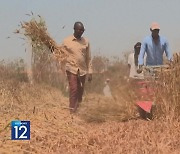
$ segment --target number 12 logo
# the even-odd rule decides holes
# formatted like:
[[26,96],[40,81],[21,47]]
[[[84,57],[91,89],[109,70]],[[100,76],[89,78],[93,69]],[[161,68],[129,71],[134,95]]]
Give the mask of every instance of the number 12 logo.
[[30,121],[12,121],[11,124],[11,139],[14,140],[30,140]]

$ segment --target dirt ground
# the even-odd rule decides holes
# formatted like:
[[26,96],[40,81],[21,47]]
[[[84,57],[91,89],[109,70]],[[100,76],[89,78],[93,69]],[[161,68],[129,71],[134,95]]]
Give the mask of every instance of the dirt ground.
[[[68,104],[68,98],[62,96],[59,90],[48,87],[40,88],[42,87],[33,87],[25,85],[20,88],[21,101],[18,102],[13,100],[9,102],[7,101],[1,101],[0,104],[1,108],[0,109],[0,154],[28,154],[32,153],[43,154],[49,153],[50,154],[99,154],[97,153],[105,154],[117,153],[118,154],[150,154],[176,154],[180,153],[180,121],[169,118],[159,120],[147,121],[139,119],[130,120],[125,122],[119,122],[115,120],[107,120],[104,122],[88,122],[82,118],[82,113],[87,111],[83,105],[87,103],[90,104],[97,100],[95,94],[94,97],[87,96],[78,113],[74,114],[70,114],[67,108]],[[15,119],[24,120],[30,120],[31,124],[31,139],[27,141],[11,140],[11,131],[10,122]]]

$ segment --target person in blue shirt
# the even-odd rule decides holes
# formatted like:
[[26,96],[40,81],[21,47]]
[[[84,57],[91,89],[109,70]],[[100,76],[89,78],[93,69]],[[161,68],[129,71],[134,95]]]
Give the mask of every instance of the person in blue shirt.
[[[163,37],[159,35],[160,27],[158,23],[154,22],[153,22],[150,28],[151,34],[150,36],[145,37],[143,41],[142,42],[140,53],[138,59],[139,71],[138,69],[139,74],[142,70],[142,68],[143,64],[148,66],[157,65],[163,65],[163,55],[165,51],[165,53],[167,58],[170,62],[172,60],[172,56],[169,48],[169,44],[166,38]],[[144,64],[144,58],[145,52],[147,56],[146,59],[146,64]]]

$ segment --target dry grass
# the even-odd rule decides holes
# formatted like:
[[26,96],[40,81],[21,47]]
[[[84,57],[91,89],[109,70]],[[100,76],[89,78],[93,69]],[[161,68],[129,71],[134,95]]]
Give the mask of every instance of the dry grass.
[[79,113],[80,117],[86,121],[87,122],[94,122],[99,123],[107,121],[128,121],[128,120],[137,118],[136,114],[136,110],[135,105],[123,100],[119,100],[119,98],[116,99],[112,98],[107,98],[101,95],[93,94],[88,94],[84,99],[84,101],[81,106]]
[[[78,113],[74,115],[70,115],[67,109],[68,103],[68,99],[64,97],[58,89],[55,89],[45,84],[36,84],[32,85],[26,82],[23,82],[17,79],[19,78],[11,79],[2,78],[0,85],[2,91],[0,96],[1,100],[0,117],[2,117],[0,124],[0,153],[52,153],[50,154],[66,153],[88,154],[95,153],[134,153],[162,153],[164,154],[169,153],[176,154],[180,152],[180,125],[180,121],[177,119],[171,119],[171,114],[151,121],[146,121],[138,119],[130,119],[135,116],[136,110],[132,100],[134,96],[131,92],[126,90],[129,88],[121,79],[121,86],[118,84],[112,88],[114,99],[108,99],[98,94],[86,94]],[[31,141],[14,141],[10,140],[10,136],[11,132],[10,127],[10,122],[15,119],[31,121]],[[125,122],[118,122],[120,121],[127,121]]]
[[[4,118],[1,119],[0,126],[1,130],[0,131],[1,138],[0,139],[0,149],[1,153],[52,153],[70,153],[84,154],[99,153],[136,153],[161,153],[166,154],[170,153],[175,154],[179,153],[180,149],[180,140],[179,142],[180,134],[180,122],[176,119],[172,120],[166,118],[156,119],[152,121],[146,121],[138,119],[125,122],[117,122],[116,116],[109,117],[113,114],[110,109],[106,109],[112,105],[106,104],[112,102],[106,100],[101,96],[94,94],[86,97],[78,113],[71,116],[66,108],[68,104],[68,99],[63,97],[59,91],[46,85],[38,85],[34,86],[27,84],[19,84],[19,97],[24,101],[20,104],[15,100],[11,108],[9,108],[11,102],[1,102],[1,109],[0,116]],[[14,141],[10,140],[10,121],[15,119],[26,120],[31,120],[31,141]],[[88,123],[80,116],[85,114],[88,108],[99,111],[103,113],[110,114],[107,116],[102,114],[105,120],[103,123],[97,123],[97,119],[95,117],[95,122]],[[100,110],[92,107],[99,100],[100,103],[107,102],[103,104],[98,104],[103,107]],[[111,110],[115,111],[115,108]]]
[[162,116],[167,116],[171,115],[171,118],[179,118],[180,112],[180,103],[179,105],[180,99],[180,53],[179,55],[178,53],[174,55],[174,60],[170,67],[171,68],[167,71],[161,71],[159,75],[159,79],[157,80],[156,87],[156,98],[158,113],[157,111],[157,116],[161,117]]

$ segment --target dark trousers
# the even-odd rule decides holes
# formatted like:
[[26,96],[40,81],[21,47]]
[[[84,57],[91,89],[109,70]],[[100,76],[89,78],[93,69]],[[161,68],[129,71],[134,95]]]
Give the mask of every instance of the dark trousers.
[[69,106],[71,111],[75,112],[77,109],[79,104],[82,100],[83,93],[84,91],[84,87],[86,75],[82,76],[78,76],[77,74],[74,74],[68,71],[66,71],[69,84],[69,102],[70,102]]

